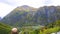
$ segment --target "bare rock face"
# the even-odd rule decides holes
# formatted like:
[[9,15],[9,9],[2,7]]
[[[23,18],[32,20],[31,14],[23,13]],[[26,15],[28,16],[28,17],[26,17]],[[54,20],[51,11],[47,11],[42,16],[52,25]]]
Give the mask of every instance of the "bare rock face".
[[18,34],[18,29],[16,28],[12,28],[11,34]]

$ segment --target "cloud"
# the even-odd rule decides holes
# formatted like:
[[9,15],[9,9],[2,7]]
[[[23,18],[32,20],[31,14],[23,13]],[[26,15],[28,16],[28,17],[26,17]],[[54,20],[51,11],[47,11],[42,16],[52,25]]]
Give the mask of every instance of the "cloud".
[[45,5],[49,6],[53,5],[56,6],[60,5],[60,0],[45,0],[44,3]]
[[15,6],[27,5],[38,8],[38,7],[43,6],[43,0],[0,0],[0,2],[2,2],[10,5]]
[[17,4],[18,3],[14,0],[0,0],[0,2],[11,5],[13,5],[13,6]]
[[2,2],[10,5],[15,6],[27,5],[38,8],[39,7],[46,5],[48,6],[51,5],[60,5],[60,0],[55,1],[57,0],[0,0],[0,2]]
[[52,4],[52,0],[44,0],[43,4],[44,3],[46,5]]
[[7,4],[1,3],[0,4],[0,16],[3,17],[9,13],[12,12],[10,11],[14,9],[14,7]]
[[[31,1],[27,0],[0,0],[0,16],[3,17],[5,16],[13,10],[16,6],[27,5],[34,7],[42,6],[42,4],[42,2],[41,1],[43,0],[39,1],[35,0],[29,0]],[[39,4],[40,4],[41,4],[40,6]],[[40,3],[39,3],[39,2],[40,2]]]
[[58,6],[56,5],[60,5],[60,0],[51,0],[54,2],[51,4]]
[[38,8],[45,5],[50,6],[50,5],[54,5],[55,6],[60,5],[60,0],[0,0],[0,16],[3,17],[13,10],[15,7],[24,5],[28,5],[33,7]]
[[19,3],[16,5],[20,5],[18,6],[23,5],[27,5],[38,8],[38,7],[43,6],[43,2],[42,4],[43,0],[21,0],[17,2]]
[[60,5],[60,0],[0,0],[0,2],[2,2],[13,6],[17,6],[26,5],[30,5],[30,6],[38,8],[38,7],[46,5]]

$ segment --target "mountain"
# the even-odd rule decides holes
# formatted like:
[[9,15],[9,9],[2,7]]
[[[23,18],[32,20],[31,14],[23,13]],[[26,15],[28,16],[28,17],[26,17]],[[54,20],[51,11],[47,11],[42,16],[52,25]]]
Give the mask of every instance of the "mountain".
[[[39,22],[41,25],[46,25],[50,23],[52,23],[58,20],[60,20],[60,6],[43,6],[45,7],[40,7],[37,11],[36,15],[34,16],[37,16],[37,21],[36,19],[37,23]],[[40,21],[39,19],[40,17]]]
[[2,19],[0,16],[0,21]]
[[14,26],[21,26],[19,27],[23,26],[27,26],[38,25],[47,25],[47,24],[55,22],[56,20],[60,20],[60,6],[46,6],[38,8],[35,8],[25,5],[21,6],[16,8],[10,13],[1,20],[1,22]]
[[46,25],[44,24],[48,25],[46,24],[56,21],[56,15],[55,15],[57,11],[55,10],[57,10],[55,6],[46,6],[39,8],[37,11],[37,12],[35,16],[37,16],[37,22],[38,22],[42,25]]
[[[29,21],[33,19],[32,18],[36,12],[37,8],[35,8],[25,5],[22,6],[16,8],[10,13],[1,20],[1,22],[11,25],[15,25],[14,26],[18,25],[19,26],[20,25],[21,26],[25,25],[26,22],[26,24],[29,22],[31,22]],[[32,23],[29,23],[29,25],[30,24]],[[31,19],[30,19],[30,18],[31,18]]]
[[22,5],[24,6],[17,7],[16,10],[20,10],[25,11],[26,10],[30,11],[34,11],[38,8],[34,8],[26,5]]

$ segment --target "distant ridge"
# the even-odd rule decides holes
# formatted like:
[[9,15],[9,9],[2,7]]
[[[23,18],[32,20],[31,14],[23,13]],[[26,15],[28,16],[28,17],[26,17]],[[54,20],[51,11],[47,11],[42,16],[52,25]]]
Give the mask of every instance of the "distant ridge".
[[27,5],[22,5],[24,6],[19,6],[25,8],[31,7]]
[[31,7],[27,5],[23,5],[18,7],[15,9],[21,10],[25,10],[23,11],[28,10],[36,11],[37,9],[38,8]]
[[0,16],[0,21],[2,19]]

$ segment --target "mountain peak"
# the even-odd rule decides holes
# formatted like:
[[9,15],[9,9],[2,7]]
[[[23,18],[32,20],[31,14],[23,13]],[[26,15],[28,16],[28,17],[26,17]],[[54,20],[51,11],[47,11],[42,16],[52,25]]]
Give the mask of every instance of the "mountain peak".
[[22,5],[24,6],[20,6],[23,7],[30,7],[27,5]]
[[38,8],[34,8],[27,5],[23,5],[18,7],[15,9],[20,10],[27,10],[34,11]]
[[26,8],[24,9],[31,7],[27,5],[23,5],[18,7],[19,8]]

